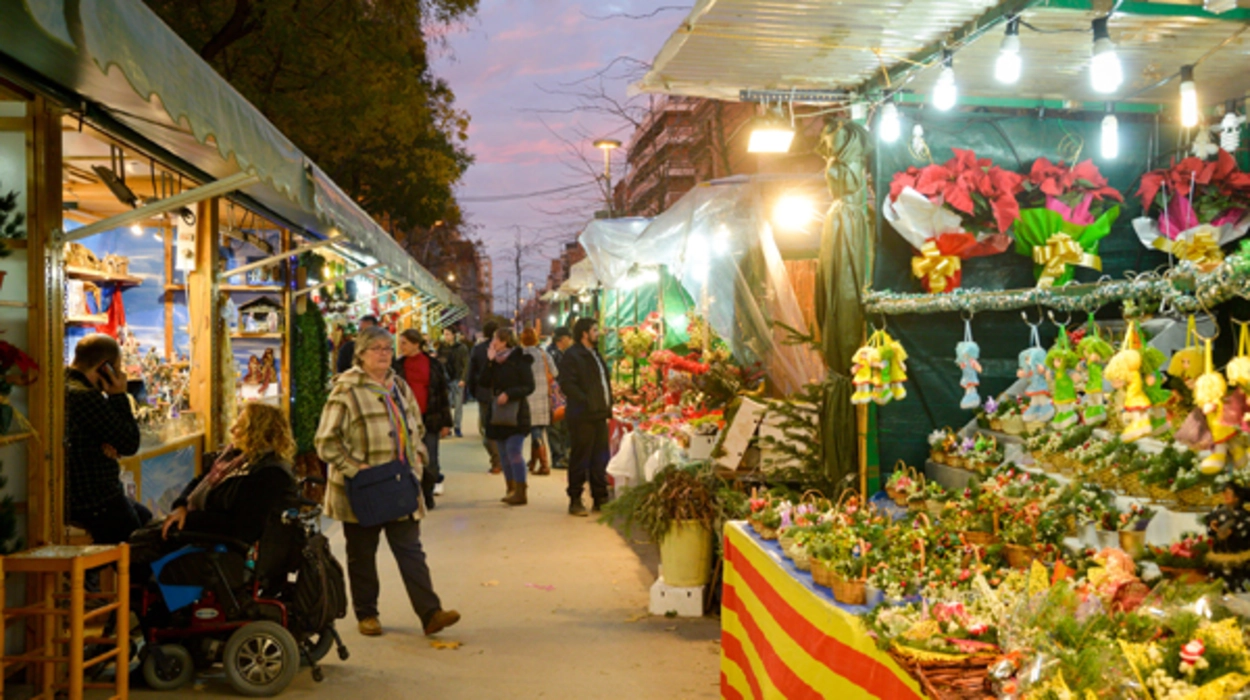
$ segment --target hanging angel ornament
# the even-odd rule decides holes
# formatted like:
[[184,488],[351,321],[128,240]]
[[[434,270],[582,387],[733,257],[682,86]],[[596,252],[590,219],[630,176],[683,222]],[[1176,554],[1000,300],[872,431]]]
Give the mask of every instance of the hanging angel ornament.
[[978,344],[973,340],[970,324],[970,319],[965,319],[965,329],[964,340],[956,344],[956,362],[961,370],[960,385],[965,391],[960,403],[960,407],[965,410],[974,410],[980,407],[981,400],[978,391],[979,383],[979,374],[982,370],[979,360],[980,349]]
[[1184,347],[1173,354],[1168,364],[1167,373],[1172,380],[1171,387],[1182,397],[1181,404],[1188,407],[1192,404],[1193,392],[1197,380],[1204,370],[1204,366],[1202,349],[1197,345],[1196,321],[1192,314],[1187,321],[1186,342]]
[[1084,367],[1084,393],[1081,412],[1082,422],[1087,425],[1099,425],[1106,421],[1107,417],[1104,369],[1108,361],[1114,353],[1114,348],[1101,335],[1091,313],[1088,324],[1089,332],[1078,344],[1077,349]]
[[1233,321],[1240,326],[1237,355],[1228,364],[1225,371],[1230,392],[1225,401],[1223,415],[1221,420],[1223,424],[1240,432],[1230,443],[1230,455],[1235,467],[1243,466],[1246,458],[1244,434],[1250,431],[1250,402],[1247,398],[1247,391],[1250,391],[1250,334],[1247,329],[1250,322]]
[[1041,346],[1038,325],[1030,324],[1032,346],[1019,353],[1017,377],[1026,380],[1025,394],[1029,399],[1029,405],[1021,417],[1025,422],[1038,423],[1048,422],[1054,417],[1055,409],[1051,401],[1051,389],[1047,380],[1046,359],[1047,353]]
[[873,383],[873,401],[880,405],[884,405],[894,400],[901,400],[907,395],[904,386],[906,379],[906,364],[907,354],[903,347],[884,330],[878,330],[874,334],[879,360],[877,364],[879,368],[874,374]]
[[1077,391],[1073,373],[1076,368],[1080,358],[1072,349],[1068,338],[1066,325],[1058,325],[1059,331],[1055,344],[1046,355],[1047,372],[1053,383],[1053,400],[1055,413],[1051,422],[1054,428],[1060,430],[1071,427],[1079,421],[1077,410]]
[[871,345],[863,345],[854,353],[852,360],[852,378],[854,390],[852,397],[852,403],[856,405],[862,405],[870,403],[873,399],[873,375],[879,370],[880,358],[879,351]]
[[1203,475],[1216,475],[1222,472],[1227,464],[1228,442],[1236,435],[1237,429],[1223,423],[1224,403],[1228,387],[1224,376],[1214,369],[1212,361],[1211,339],[1205,339],[1205,371],[1197,380],[1194,391],[1195,403],[1204,415],[1210,433],[1212,448],[1203,456],[1198,469]]
[[1123,393],[1121,420],[1124,426],[1121,436],[1122,442],[1133,442],[1150,434],[1153,428],[1150,417],[1151,402],[1144,390],[1144,382],[1142,376],[1142,354],[1136,321],[1130,321],[1120,350],[1111,358],[1106,367],[1105,376],[1112,386]]

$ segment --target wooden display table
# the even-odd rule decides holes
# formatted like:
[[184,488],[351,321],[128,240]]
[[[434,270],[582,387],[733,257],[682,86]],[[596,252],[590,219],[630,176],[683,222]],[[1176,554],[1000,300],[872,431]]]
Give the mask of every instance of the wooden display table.
[[841,605],[833,600],[831,590],[815,585],[809,573],[797,570],[775,542],[762,540],[743,522],[730,522],[725,527],[722,619],[721,698],[802,698],[910,700],[926,697],[914,680],[884,652],[878,649],[856,614],[867,608]]
[[[0,585],[8,574],[21,573],[33,576],[42,597],[42,601],[15,608],[1,607],[5,626],[16,620],[33,618],[42,647],[18,656],[0,656],[0,675],[7,665],[21,663],[41,668],[39,692],[33,697],[51,700],[68,692],[68,700],[82,700],[84,688],[113,688],[112,700],[128,699],[129,621],[129,547],[122,545],[46,546],[0,558]],[[114,591],[87,594],[84,583],[87,570],[112,565],[117,567]],[[112,683],[84,683],[85,669],[116,659],[118,671]],[[88,621],[103,625],[111,613],[116,613],[114,637],[87,637],[85,632]],[[112,645],[111,649],[89,659],[83,657],[88,645]],[[87,613],[86,600],[98,600],[103,604]]]

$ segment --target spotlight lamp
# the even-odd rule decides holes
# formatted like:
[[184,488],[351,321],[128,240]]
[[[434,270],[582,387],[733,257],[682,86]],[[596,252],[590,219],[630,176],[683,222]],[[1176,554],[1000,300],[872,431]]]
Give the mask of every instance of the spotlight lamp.
[[795,133],[792,123],[787,123],[779,110],[775,111],[770,110],[751,131],[748,144],[748,153],[787,153],[790,149]]

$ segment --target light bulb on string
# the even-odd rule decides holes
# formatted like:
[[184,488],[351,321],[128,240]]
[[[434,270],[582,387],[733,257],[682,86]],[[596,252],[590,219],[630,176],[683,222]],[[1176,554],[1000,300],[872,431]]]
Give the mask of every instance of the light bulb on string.
[[901,124],[897,107],[892,98],[884,104],[881,109],[878,131],[879,138],[884,142],[889,143],[893,143],[897,141],[901,133]]
[[130,231],[133,235],[137,236],[141,236],[145,233],[141,225],[136,223],[130,227]]
[[1220,124],[1220,145],[1222,149],[1231,154],[1236,152],[1240,145],[1241,137],[1241,129],[1246,120],[1244,116],[1237,114],[1236,100],[1229,100],[1225,107],[1225,112]]
[[1107,113],[1102,121],[1101,128],[1101,155],[1104,160],[1115,160],[1118,156],[1119,149],[1118,126],[1118,120],[1113,112],[1114,106],[1108,102]]
[[1199,119],[1199,106],[1198,97],[1194,80],[1194,66],[1187,65],[1181,67],[1180,98],[1181,125],[1186,128],[1192,128],[1198,125]]
[[932,98],[934,107],[941,111],[948,111],[956,105],[958,93],[953,66],[953,54],[948,50],[944,50],[942,62],[943,66],[933,90]]
[[1123,69],[1114,44],[1111,40],[1107,26],[1108,18],[1104,17],[1093,20],[1092,27],[1094,37],[1090,67],[1091,86],[1099,93],[1108,93],[1115,92],[1123,82]]
[[1011,19],[1007,22],[1005,35],[1000,47],[995,66],[995,77],[1000,83],[1013,84],[1019,80],[1022,70],[1022,58],[1020,53],[1021,45],[1019,37],[1019,17]]

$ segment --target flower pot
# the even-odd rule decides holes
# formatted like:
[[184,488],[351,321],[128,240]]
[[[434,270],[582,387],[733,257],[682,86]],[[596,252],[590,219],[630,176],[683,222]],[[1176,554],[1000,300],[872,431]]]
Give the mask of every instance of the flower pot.
[[675,587],[693,587],[705,585],[710,580],[712,551],[712,537],[707,527],[697,520],[676,521],[659,543],[662,575],[667,585]]
[[1036,553],[1032,547],[1007,543],[1004,547],[1004,554],[1010,567],[1017,569],[1028,569],[1037,557]]
[[1118,534],[1119,546],[1135,560],[1140,559],[1144,553],[1145,545],[1145,530],[1135,530],[1133,531],[1120,531]]
[[1191,568],[1183,568],[1159,566],[1161,572],[1165,578],[1185,584],[1200,584],[1206,582],[1208,577],[1206,573],[1203,569]]
[[818,585],[829,587],[831,584],[831,572],[827,562],[813,557],[810,561],[810,567],[814,583]]
[[1096,530],[1096,540],[1098,549],[1115,548],[1119,548],[1120,542],[1118,532],[1113,530]]
[[867,601],[866,588],[866,579],[845,580],[834,574],[831,585],[835,601],[848,605],[865,605]]

